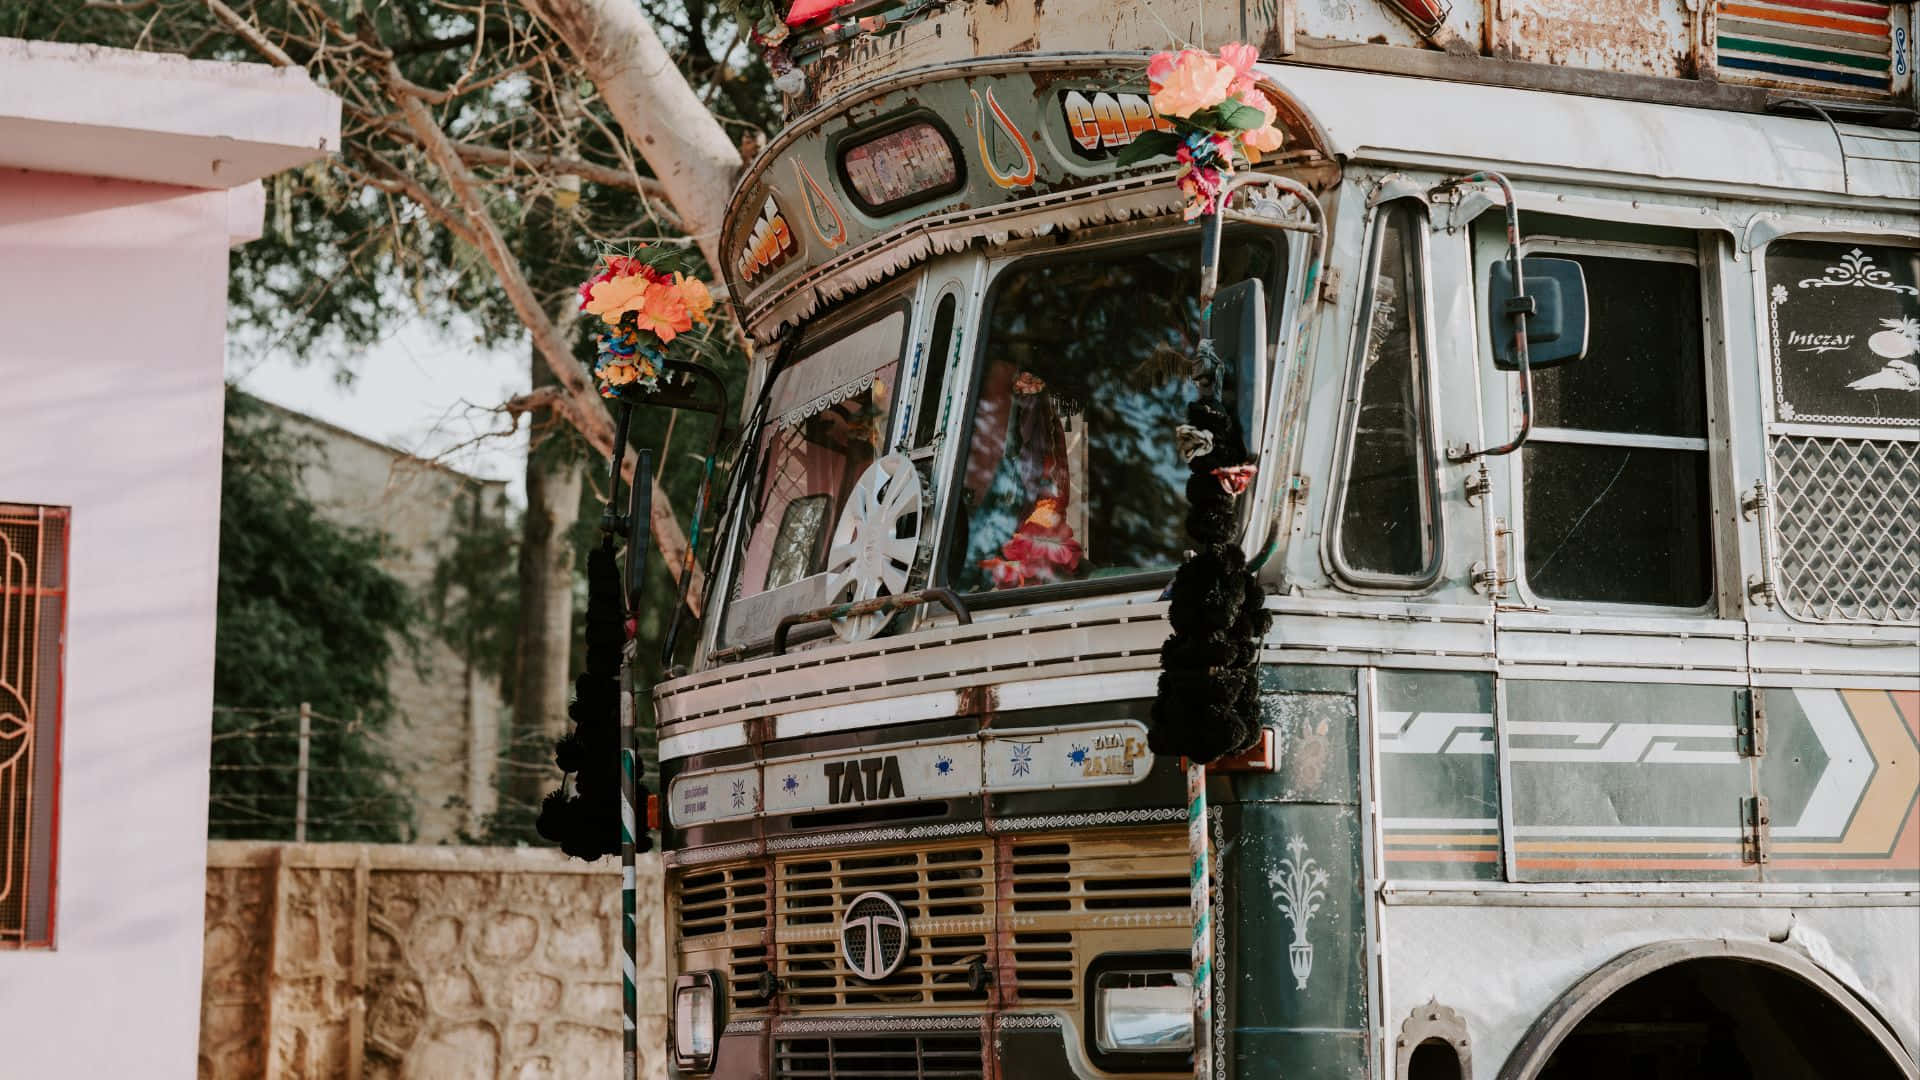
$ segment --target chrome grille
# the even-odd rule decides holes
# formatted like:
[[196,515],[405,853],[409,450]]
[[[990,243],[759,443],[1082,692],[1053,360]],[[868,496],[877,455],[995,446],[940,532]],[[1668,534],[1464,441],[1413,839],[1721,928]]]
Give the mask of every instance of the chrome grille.
[[1920,622],[1920,443],[1884,439],[1793,436],[1775,436],[1771,442],[1776,500],[1774,512],[1776,588],[1782,608],[1798,618],[1822,622]]
[[775,1040],[774,1073],[776,1080],[981,1080],[984,1076],[980,1034],[940,1034],[914,1035],[839,1035],[812,1037],[782,1037]]

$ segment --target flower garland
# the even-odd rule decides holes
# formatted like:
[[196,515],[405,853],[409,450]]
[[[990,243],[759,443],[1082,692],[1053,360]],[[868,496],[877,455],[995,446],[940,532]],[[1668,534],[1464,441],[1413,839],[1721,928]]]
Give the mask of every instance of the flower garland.
[[599,271],[580,286],[581,310],[600,317],[609,328],[598,335],[594,372],[602,397],[617,398],[628,387],[654,392],[666,357],[665,346],[697,324],[708,325],[713,301],[705,283],[665,267],[680,256],[678,252],[644,247],[634,255],[606,255]]
[[1252,165],[1284,146],[1284,133],[1277,125],[1277,110],[1255,83],[1253,69],[1258,60],[1258,49],[1246,44],[1227,44],[1216,55],[1196,49],[1158,53],[1150,59],[1147,70],[1151,100],[1156,114],[1169,123],[1172,130],[1155,129],[1141,133],[1117,158],[1122,167],[1171,153],[1182,165],[1176,182],[1188,199],[1183,216],[1190,221],[1214,211],[1226,178],[1236,170],[1236,155]]

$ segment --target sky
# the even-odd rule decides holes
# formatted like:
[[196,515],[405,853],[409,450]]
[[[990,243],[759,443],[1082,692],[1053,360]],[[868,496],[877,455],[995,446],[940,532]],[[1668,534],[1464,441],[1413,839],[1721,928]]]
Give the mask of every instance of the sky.
[[226,376],[243,390],[282,407],[305,413],[353,432],[480,477],[509,481],[508,496],[517,505],[524,505],[525,424],[511,437],[485,437],[506,427],[506,418],[485,410],[529,388],[528,347],[489,350],[434,329],[417,318],[394,328],[387,338],[350,361],[351,382],[336,378],[341,365],[331,357],[310,360],[281,349],[260,356],[229,347]]

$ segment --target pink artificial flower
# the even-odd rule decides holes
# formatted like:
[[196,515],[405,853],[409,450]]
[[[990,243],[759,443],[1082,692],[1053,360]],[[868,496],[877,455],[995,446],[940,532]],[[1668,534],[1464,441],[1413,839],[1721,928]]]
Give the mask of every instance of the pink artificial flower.
[[1231,43],[1220,47],[1219,59],[1234,71],[1234,78],[1227,91],[1229,96],[1240,96],[1254,87],[1253,68],[1260,58],[1257,48],[1243,43]]
[[1199,50],[1184,50],[1175,56],[1157,54],[1148,65],[1149,83],[1154,109],[1163,116],[1186,118],[1196,112],[1218,105],[1227,98],[1236,75],[1234,68]]
[[1238,96],[1237,100],[1246,105],[1259,109],[1265,118],[1261,127],[1241,132],[1239,136],[1243,149],[1250,161],[1259,162],[1261,153],[1273,153],[1284,145],[1284,132],[1276,125],[1277,111],[1265,94],[1256,89],[1250,89]]
[[1186,194],[1188,201],[1183,213],[1184,220],[1193,221],[1210,210],[1221,190],[1222,180],[1219,170],[1209,167],[1189,167],[1178,178],[1178,186]]

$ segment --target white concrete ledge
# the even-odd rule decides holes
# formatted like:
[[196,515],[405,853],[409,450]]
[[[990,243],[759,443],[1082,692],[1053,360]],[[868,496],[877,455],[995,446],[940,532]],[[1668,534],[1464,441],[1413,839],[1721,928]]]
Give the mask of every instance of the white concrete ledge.
[[170,54],[0,38],[0,166],[210,189],[234,188],[326,155],[338,149],[340,104],[335,96],[314,85],[303,70],[256,64],[194,60]]

